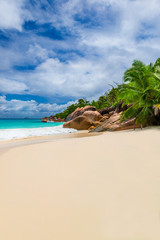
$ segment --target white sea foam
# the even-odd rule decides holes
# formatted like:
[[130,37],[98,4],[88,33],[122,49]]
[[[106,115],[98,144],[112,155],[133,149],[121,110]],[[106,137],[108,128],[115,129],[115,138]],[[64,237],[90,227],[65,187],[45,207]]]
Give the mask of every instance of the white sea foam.
[[78,131],[74,129],[65,128],[64,129],[62,125],[58,126],[51,127],[37,128],[30,128],[12,129],[1,129],[0,132],[0,140],[6,140],[17,139],[29,137],[36,136],[41,136],[54,135],[63,134],[74,133]]

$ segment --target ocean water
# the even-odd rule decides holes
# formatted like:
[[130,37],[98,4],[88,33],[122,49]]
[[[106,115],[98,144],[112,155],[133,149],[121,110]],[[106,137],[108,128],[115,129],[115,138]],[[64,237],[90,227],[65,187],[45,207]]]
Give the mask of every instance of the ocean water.
[[65,134],[69,133],[76,132],[76,130],[63,128],[63,123],[56,123],[52,122],[44,123],[39,119],[0,119],[0,140],[7,140],[16,139],[34,136],[45,136],[50,135]]

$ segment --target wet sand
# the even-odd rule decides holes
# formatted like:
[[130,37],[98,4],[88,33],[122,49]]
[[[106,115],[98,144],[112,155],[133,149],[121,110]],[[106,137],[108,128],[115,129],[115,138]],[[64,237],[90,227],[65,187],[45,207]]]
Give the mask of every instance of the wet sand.
[[0,143],[1,149],[6,148],[0,156],[0,239],[5,240],[98,240],[160,240],[160,129],[149,129],[143,130],[108,133],[89,137],[86,134],[82,137],[60,138],[56,140],[46,138],[28,139],[20,141],[8,143]]

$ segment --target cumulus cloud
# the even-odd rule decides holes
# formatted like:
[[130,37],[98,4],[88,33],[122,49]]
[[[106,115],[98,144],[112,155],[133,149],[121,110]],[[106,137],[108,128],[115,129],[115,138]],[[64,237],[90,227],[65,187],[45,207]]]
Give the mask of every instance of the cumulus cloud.
[[75,102],[69,102],[65,104],[59,105],[55,104],[39,104],[35,101],[34,100],[26,101],[18,100],[14,99],[10,100],[10,101],[6,99],[6,96],[0,96],[0,116],[3,117],[17,117],[23,118],[27,116],[28,117],[38,117],[38,118],[46,116],[55,114],[64,110],[65,108]]
[[36,105],[37,105],[35,101],[31,100],[32,101],[24,101],[13,99],[10,101],[7,100],[5,96],[0,96],[0,111],[3,117],[4,112],[5,114],[9,113],[9,116],[11,112],[13,115],[19,113],[17,114],[23,113],[23,115],[26,111],[26,114],[31,112],[36,111]]
[[1,0],[0,3],[0,28],[3,29],[15,29],[19,31],[21,31],[22,27],[23,19],[23,16],[24,18],[22,8],[24,4],[24,0]]
[[6,94],[6,93],[9,94],[25,94],[25,91],[29,89],[28,88],[25,84],[26,83],[16,81],[14,80],[6,79],[2,78],[1,80],[0,78],[0,89],[1,93]]
[[65,62],[61,62],[57,59],[48,59],[44,63],[40,64],[34,72],[30,76],[32,80],[30,83],[30,87],[32,94],[43,95],[47,94],[51,96],[56,94],[64,96],[71,96],[76,97],[87,96],[89,97],[96,93],[97,91],[102,92],[107,85],[104,81],[107,75],[107,72],[102,71],[102,67],[98,64],[96,62],[87,60],[88,59],[79,58],[76,62],[72,61]]
[[[7,36],[11,40],[1,46],[0,56],[3,60],[0,67],[1,71],[0,82],[1,85],[0,92],[4,94],[12,93],[19,94],[27,94],[45,97],[65,96],[71,99],[76,99],[81,97],[92,98],[96,98],[105,92],[113,82],[122,82],[123,73],[131,64],[134,59],[139,59],[148,64],[155,61],[160,56],[160,28],[159,24],[160,20],[160,0],[133,0],[78,0],[56,1],[37,0],[35,5],[28,1],[16,0],[0,0],[1,8],[6,9],[6,20],[0,18],[0,27],[2,30],[7,29]],[[22,26],[25,20],[31,21],[33,29],[25,30]],[[11,27],[22,32],[19,35],[8,31]],[[43,106],[48,111],[53,108],[58,108],[52,104]],[[41,113],[40,105],[35,108]],[[43,34],[38,30],[43,28]],[[15,20],[11,21],[12,17]]]
[[29,47],[27,54],[32,57],[39,60],[46,60],[48,57],[48,51],[44,48],[39,45],[40,44],[34,43],[36,44],[31,44]]

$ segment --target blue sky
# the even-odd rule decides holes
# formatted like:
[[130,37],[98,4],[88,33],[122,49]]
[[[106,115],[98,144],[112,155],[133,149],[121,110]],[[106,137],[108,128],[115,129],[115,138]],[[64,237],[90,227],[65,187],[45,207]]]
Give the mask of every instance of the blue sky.
[[147,64],[156,60],[160,55],[160,0],[56,0],[0,0],[0,111],[0,117],[40,117],[47,116],[62,111],[73,102],[80,98],[84,97],[90,100],[96,99],[111,87],[108,85],[114,82],[122,82],[123,73],[131,64],[134,59],[138,59],[143,61]]

